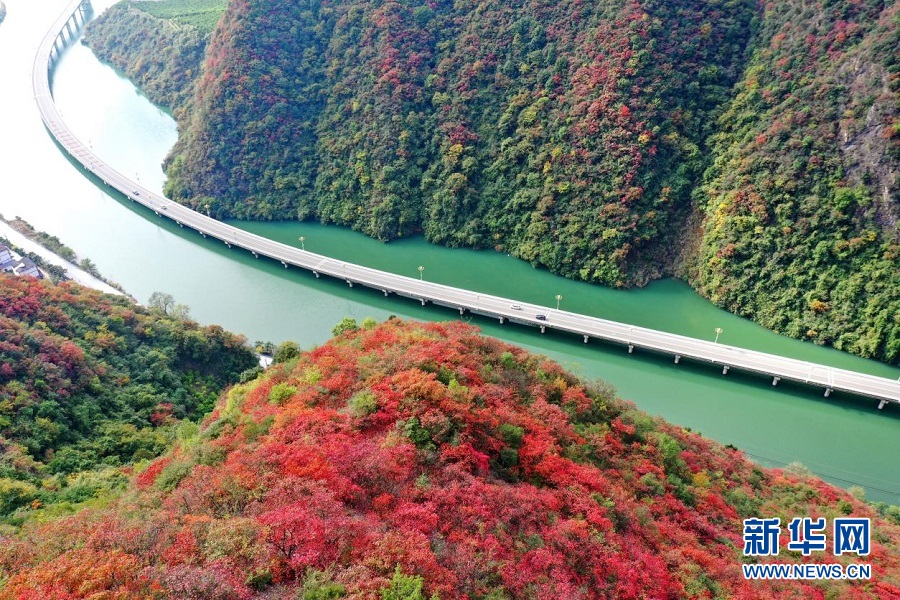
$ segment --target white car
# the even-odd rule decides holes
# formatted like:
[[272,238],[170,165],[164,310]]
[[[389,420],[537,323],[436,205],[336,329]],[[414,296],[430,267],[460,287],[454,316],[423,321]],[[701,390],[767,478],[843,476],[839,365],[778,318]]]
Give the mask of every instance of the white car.
[[512,304],[511,306],[510,304],[510,308],[514,310],[522,310],[522,306],[517,304]]

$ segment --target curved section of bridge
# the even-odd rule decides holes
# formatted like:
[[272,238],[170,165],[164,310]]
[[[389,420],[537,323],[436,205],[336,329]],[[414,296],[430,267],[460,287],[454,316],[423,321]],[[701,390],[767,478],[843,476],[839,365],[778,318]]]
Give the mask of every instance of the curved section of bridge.
[[73,0],[56,21],[39,47],[34,61],[33,78],[34,95],[46,127],[61,146],[87,170],[130,199],[177,223],[225,243],[280,262],[284,267],[293,266],[346,281],[351,287],[356,284],[399,295],[456,309],[462,314],[466,311],[535,327],[541,330],[555,329],[582,336],[585,343],[592,338],[627,346],[629,353],[636,347],[674,356],[676,364],[683,358],[720,365],[724,374],[732,368],[772,377],[773,386],[784,379],[822,387],[827,397],[834,389],[879,400],[878,409],[890,402],[900,404],[900,382],[888,379],[678,335],[554,309],[521,301],[484,294],[385,272],[323,256],[290,246],[238,229],[178,204],[141,186],[107,164],[72,133],[59,114],[51,94],[50,75],[55,58],[90,12],[89,0]]

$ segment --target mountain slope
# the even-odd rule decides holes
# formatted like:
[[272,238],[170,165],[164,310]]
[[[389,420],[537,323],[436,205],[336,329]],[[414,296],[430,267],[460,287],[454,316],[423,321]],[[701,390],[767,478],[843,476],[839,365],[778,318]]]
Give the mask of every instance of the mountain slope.
[[[205,327],[134,305],[125,298],[106,295],[71,283],[54,286],[29,277],[14,277],[0,272],[0,518],[19,508],[37,501],[37,505],[63,500],[81,501],[101,490],[97,481],[86,482],[76,473],[117,467],[157,456],[169,446],[171,433],[165,426],[177,418],[197,418],[209,410],[220,389],[257,363],[254,353],[244,345],[244,340],[215,326]],[[113,479],[122,479],[121,473],[106,473]]]
[[[656,0],[421,2],[235,0],[212,37],[203,72],[182,91],[192,97],[180,119],[181,136],[167,163],[169,195],[214,216],[254,219],[315,219],[347,225],[384,241],[421,232],[433,243],[501,250],[565,276],[615,286],[641,285],[658,276],[679,275],[717,304],[782,333],[895,364],[900,358],[900,237],[898,99],[900,42],[897,2],[838,0],[820,6],[799,0],[760,4],[748,0],[661,2]],[[129,71],[149,60],[147,49],[111,54]]]
[[801,1],[768,4],[760,45],[728,111],[721,118],[712,146],[714,162],[696,196],[706,215],[699,260],[691,281],[699,291],[727,309],[752,318],[771,329],[889,362],[900,361],[900,200],[897,188],[900,154],[898,106],[900,39],[900,5],[887,6],[882,2],[837,2],[811,14]]
[[[407,324],[394,319],[372,329],[349,329],[325,345],[272,368],[255,381],[231,388],[199,431],[185,432],[177,449],[138,475],[131,492],[106,509],[90,510],[51,524],[33,523],[0,543],[0,572],[9,578],[0,597],[109,591],[132,597],[166,596],[183,598],[306,597],[512,598],[839,597],[892,597],[900,594],[900,528],[886,522],[846,493],[822,482],[758,468],[737,452],[645,415],[618,400],[601,383],[583,384],[547,359],[483,336],[464,324]],[[741,574],[742,518],[753,516],[808,516],[832,518],[848,515],[873,518],[872,582],[747,582]],[[847,562],[826,551],[806,559],[783,550],[780,562]],[[390,587],[421,591],[401,596],[384,596]]]
[[171,162],[169,191],[196,206],[208,205],[215,214],[254,218],[314,217],[351,226],[384,241],[423,230],[430,240],[448,244],[500,248],[569,276],[616,285],[642,282],[664,270],[662,243],[690,211],[690,189],[704,166],[696,157],[712,112],[727,98],[727,91],[738,76],[753,10],[751,2],[690,2],[676,10],[661,2],[601,2],[587,7],[575,2],[384,4],[359,1],[322,4],[251,0],[231,3],[209,47],[206,74],[199,83],[193,113]]
[[118,67],[145,92],[153,102],[170,108],[177,115],[186,108],[192,96],[194,81],[200,76],[210,32],[191,25],[152,16],[141,8],[147,3],[120,2],[103,13],[86,28],[84,41],[100,59]]

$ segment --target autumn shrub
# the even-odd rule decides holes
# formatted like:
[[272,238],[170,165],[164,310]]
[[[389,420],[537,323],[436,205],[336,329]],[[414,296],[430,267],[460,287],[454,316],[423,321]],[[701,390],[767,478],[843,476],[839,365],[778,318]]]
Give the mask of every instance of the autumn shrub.
[[[415,323],[392,319],[374,328],[343,332],[333,340],[271,369],[255,381],[228,389],[196,434],[183,436],[171,453],[152,464],[117,498],[65,518],[25,521],[19,530],[0,530],[0,576],[9,580],[0,597],[48,594],[47,573],[90,570],[102,553],[129,567],[129,578],[99,581],[93,591],[116,590],[124,582],[176,598],[296,597],[301,598],[528,598],[809,597],[888,598],[900,595],[900,527],[890,521],[892,510],[872,506],[813,477],[756,466],[739,452],[639,412],[596,382],[584,385],[552,361],[481,335],[465,323]],[[819,516],[829,519],[847,515],[872,519],[872,581],[748,581],[741,571],[743,518]],[[760,561],[818,563],[822,555],[801,556],[782,547],[780,554]],[[269,401],[279,384],[296,388],[277,405]],[[859,557],[827,555],[827,560],[848,565]],[[507,367],[500,365],[505,352],[513,358]]]

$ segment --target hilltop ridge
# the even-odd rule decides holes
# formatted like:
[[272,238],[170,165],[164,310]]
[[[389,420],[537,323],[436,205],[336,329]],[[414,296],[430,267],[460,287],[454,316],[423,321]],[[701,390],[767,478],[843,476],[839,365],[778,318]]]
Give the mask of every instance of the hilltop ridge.
[[[392,319],[378,326],[344,321],[333,341],[298,356],[286,355],[260,377],[227,390],[201,427],[182,427],[174,450],[137,474],[118,501],[50,523],[27,523],[21,533],[1,537],[0,572],[9,577],[0,597],[111,592],[116,597],[246,598],[385,597],[385,589],[407,589],[407,598],[794,597],[888,598],[900,595],[900,529],[845,492],[814,478],[757,467],[736,451],[646,415],[619,400],[604,384],[581,382],[548,359],[481,335],[463,323],[421,324]],[[847,515],[872,518],[872,581],[746,581],[741,574],[742,553],[742,518],[808,516],[830,519]],[[807,558],[783,549],[781,555],[763,561],[834,563],[858,558],[822,552]]]

